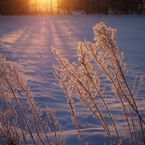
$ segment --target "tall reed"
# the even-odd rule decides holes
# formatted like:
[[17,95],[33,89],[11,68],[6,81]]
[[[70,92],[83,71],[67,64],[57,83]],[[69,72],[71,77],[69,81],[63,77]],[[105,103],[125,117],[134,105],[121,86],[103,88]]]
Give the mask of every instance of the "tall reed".
[[[68,100],[72,100],[71,95],[72,97],[73,92],[84,105],[92,115],[93,117],[97,118],[109,137],[112,145],[119,144],[123,144],[123,140],[116,122],[107,101],[107,94],[106,88],[109,88],[110,92],[112,98],[116,97],[120,102],[122,109],[123,114],[127,129],[132,145],[141,144],[145,144],[145,136],[144,132],[145,122],[140,113],[137,102],[136,102],[135,98],[137,95],[137,93],[134,94],[129,85],[125,75],[125,69],[126,65],[123,61],[123,53],[119,55],[118,48],[116,45],[116,30],[111,28],[107,28],[105,24],[102,22],[93,27],[95,38],[94,36],[95,43],[87,42],[79,42],[77,49],[78,60],[79,64],[75,62],[71,63],[61,55],[60,55],[59,51],[54,48],[52,48],[53,53],[55,54],[58,61],[60,65],[55,65],[53,66],[55,70],[57,79],[59,80],[59,85],[64,91]],[[118,139],[118,142],[115,142],[113,134],[109,126],[110,121],[109,123],[105,118],[104,114],[102,112],[101,107],[102,103],[112,123],[112,126],[116,135]],[[81,131],[76,123],[76,115],[72,114],[73,115],[72,120],[76,125],[80,136],[82,136]],[[140,79],[140,83],[138,87],[136,92],[140,91],[140,87],[144,81],[142,77]],[[72,102],[70,105],[69,101],[67,102],[70,107],[71,112],[73,112]],[[101,78],[104,77],[107,83],[104,83]],[[132,86],[136,86],[135,82]]]
[[[17,66],[0,55],[0,144],[11,145],[33,144],[36,145],[60,145],[62,141],[62,131],[64,130],[60,129],[60,130],[56,129],[57,125],[55,118],[55,117],[51,112],[49,108],[47,106],[45,111],[47,121],[44,121],[42,117],[43,113],[40,109],[38,105],[31,96],[31,93],[29,87],[27,86],[27,82],[24,78],[24,76],[20,72]],[[50,129],[52,128],[53,130]]]

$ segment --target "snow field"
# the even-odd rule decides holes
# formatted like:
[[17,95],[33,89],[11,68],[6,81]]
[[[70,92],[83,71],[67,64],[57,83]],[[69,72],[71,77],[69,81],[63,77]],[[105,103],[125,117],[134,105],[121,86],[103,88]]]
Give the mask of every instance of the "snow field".
[[[47,104],[51,109],[55,111],[55,114],[58,120],[59,125],[65,127],[64,135],[66,141],[66,145],[80,144],[77,140],[77,132],[75,128],[70,119],[70,113],[69,108],[67,105],[65,95],[61,89],[51,83],[56,83],[57,81],[54,76],[54,70],[51,65],[57,63],[54,55],[51,51],[51,47],[52,45],[56,48],[68,59],[72,62],[77,60],[76,52],[76,48],[79,41],[84,41],[84,40],[93,42],[93,36],[94,38],[92,27],[98,23],[102,21],[108,26],[117,29],[117,46],[119,47],[119,51],[125,53],[125,61],[127,64],[127,68],[129,76],[128,79],[132,83],[136,75],[145,75],[145,26],[144,28],[145,21],[145,15],[141,16],[135,15],[131,16],[127,15],[115,16],[111,15],[107,16],[104,15],[100,16],[94,15],[86,16],[82,15],[82,16],[16,16],[0,16],[0,51],[7,59],[17,63],[20,69],[25,76],[27,80],[33,94],[34,100],[41,106],[42,112]],[[97,120],[92,117],[74,95],[75,102],[74,104],[77,116],[84,134],[85,141],[87,141],[89,145],[103,145],[104,143],[109,144],[109,139],[105,136],[101,126],[100,125]],[[122,116],[122,112],[119,104],[117,99],[110,96],[108,96],[109,105],[112,109],[112,112],[115,117],[116,123],[122,133],[125,127]],[[145,84],[139,94],[139,98],[137,98],[140,103],[140,107],[143,108],[142,99],[140,98],[144,97],[145,89]],[[102,105],[102,111],[105,115],[105,112]],[[130,144],[124,142],[125,145]]]

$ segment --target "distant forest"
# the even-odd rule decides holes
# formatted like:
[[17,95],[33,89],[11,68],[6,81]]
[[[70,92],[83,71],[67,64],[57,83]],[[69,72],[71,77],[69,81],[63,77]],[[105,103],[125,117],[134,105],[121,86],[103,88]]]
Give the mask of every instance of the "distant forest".
[[56,5],[55,12],[54,14],[53,4],[53,0],[48,0],[47,7],[45,8],[45,12],[42,5],[40,7],[40,1],[36,0],[34,0],[33,10],[32,7],[32,3],[31,5],[32,0],[0,0],[0,15],[19,15],[38,14],[51,14],[49,15],[57,14],[59,15],[60,13],[65,14],[71,14],[72,11],[80,11],[85,14],[89,15],[90,14],[107,14],[111,13],[116,14],[141,14],[145,13],[145,0],[56,0],[55,5]]

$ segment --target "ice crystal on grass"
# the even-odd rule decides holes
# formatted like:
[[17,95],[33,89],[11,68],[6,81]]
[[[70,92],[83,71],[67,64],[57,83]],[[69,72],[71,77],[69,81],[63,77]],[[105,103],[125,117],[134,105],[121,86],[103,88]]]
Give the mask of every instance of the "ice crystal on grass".
[[[42,113],[38,105],[31,96],[31,93],[29,87],[27,86],[27,82],[24,78],[24,77],[20,72],[17,66],[11,62],[7,61],[0,53],[0,142],[1,144],[10,145],[19,145],[32,143],[35,145],[39,144],[48,145],[53,145],[53,144],[57,145],[61,144],[62,131],[64,131],[62,129],[58,130],[55,129],[57,125],[54,120],[55,117],[50,113],[47,113],[47,121],[42,120]],[[51,124],[54,130],[51,132],[49,124]],[[23,103],[21,100],[24,100],[24,105]],[[47,107],[46,112],[48,112],[48,108]]]
[[[79,64],[76,64],[76,62],[70,63],[67,59],[63,58],[58,51],[54,47],[52,50],[54,54],[55,54],[60,65],[53,65],[56,72],[56,76],[59,81],[59,85],[64,91],[69,102],[67,102],[70,107],[70,111],[74,113],[74,109],[71,97],[74,92],[78,98],[92,115],[93,117],[97,118],[104,129],[106,133],[109,137],[112,145],[117,144],[123,144],[123,139],[118,129],[117,124],[112,114],[106,98],[108,94],[104,91],[108,88],[112,98],[117,97],[120,102],[122,109],[124,120],[126,124],[127,130],[130,137],[130,142],[133,144],[140,144],[141,139],[143,144],[145,144],[145,137],[144,132],[145,122],[141,115],[135,98],[142,84],[142,79],[139,84],[139,85],[135,94],[133,94],[129,86],[125,76],[125,71],[124,69],[126,65],[123,61],[123,57],[124,57],[123,53],[119,56],[118,49],[116,42],[116,30],[106,26],[103,22],[102,22],[93,27],[95,38],[94,36],[95,43],[87,42],[78,42],[77,52]],[[109,122],[105,118],[104,114],[103,114],[101,109],[101,105],[103,105],[112,123],[112,127],[109,127]],[[76,120],[77,116],[73,114],[71,117],[74,124],[76,124],[79,134],[79,136],[83,137],[80,130]],[[103,82],[99,73],[102,73],[104,78],[107,83],[107,86],[104,86]],[[112,128],[118,138],[118,142],[115,142],[114,136],[111,128]],[[138,131],[140,132],[140,140],[138,139]],[[137,85],[135,84],[133,88]],[[83,138],[82,143],[83,145]]]

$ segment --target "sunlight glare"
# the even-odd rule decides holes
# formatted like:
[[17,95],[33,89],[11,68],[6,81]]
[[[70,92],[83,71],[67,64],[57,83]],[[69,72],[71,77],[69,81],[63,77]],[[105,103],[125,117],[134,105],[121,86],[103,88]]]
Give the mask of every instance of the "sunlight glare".
[[39,11],[45,11],[51,7],[52,4],[52,9],[55,10],[57,6],[57,0],[31,0],[30,4],[31,2],[30,6],[31,4],[32,9],[37,9]]

